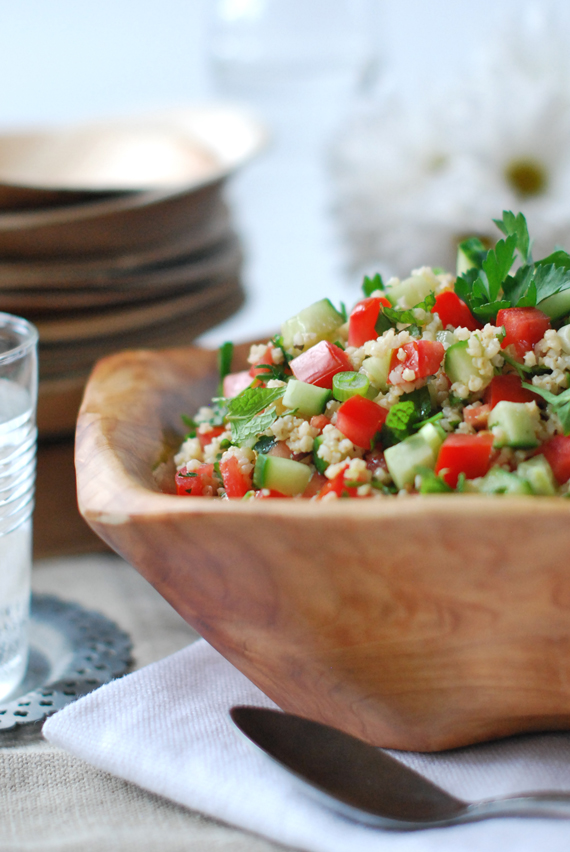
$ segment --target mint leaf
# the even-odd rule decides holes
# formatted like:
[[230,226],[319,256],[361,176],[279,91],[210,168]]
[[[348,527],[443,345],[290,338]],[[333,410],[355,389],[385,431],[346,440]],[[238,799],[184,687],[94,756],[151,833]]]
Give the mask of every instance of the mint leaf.
[[377,272],[374,277],[371,278],[365,274],[362,285],[362,290],[365,297],[370,297],[373,292],[377,290],[385,291],[385,287],[381,275]]
[[227,419],[233,422],[240,420],[247,420],[262,411],[273,402],[280,398],[285,393],[285,387],[279,387],[277,388],[247,388],[238,395],[227,402]]
[[520,254],[522,259],[525,264],[532,264],[531,245],[526,219],[523,214],[519,212],[516,216],[510,211],[503,211],[503,216],[501,220],[495,219],[493,220],[501,232],[506,236],[515,238],[516,247]]
[[429,314],[434,306],[436,302],[434,293],[429,293],[423,302],[418,303],[411,309],[404,309],[402,310],[394,308],[383,307],[382,311],[382,315],[386,317],[393,325],[400,324],[417,325],[417,319],[414,312],[419,309],[423,310]]
[[248,419],[239,419],[231,421],[232,442],[239,445],[255,439],[269,427],[278,416],[274,405],[268,409]]
[[385,422],[382,428],[382,440],[384,447],[400,442],[413,433],[417,427],[418,421],[422,421],[432,413],[432,404],[428,388],[424,386],[400,397],[400,401],[393,405],[389,411]]

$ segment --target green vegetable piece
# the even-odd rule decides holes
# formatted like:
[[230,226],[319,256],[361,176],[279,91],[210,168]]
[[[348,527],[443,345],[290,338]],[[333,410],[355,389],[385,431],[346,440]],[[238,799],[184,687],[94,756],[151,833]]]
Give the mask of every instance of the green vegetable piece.
[[315,334],[314,344],[329,337],[345,320],[341,313],[335,309],[330,300],[325,298],[309,306],[283,323],[281,330],[284,348],[291,349],[294,345],[295,335],[299,333]]
[[398,489],[402,489],[409,485],[413,485],[418,468],[424,468],[435,469],[436,455],[431,447],[422,436],[418,433],[385,450],[385,461],[391,476]]
[[448,493],[452,493],[453,490],[440,476],[436,475],[434,471],[428,468],[423,468],[419,467],[416,471],[416,475],[419,475],[421,480],[419,490],[419,494]]
[[370,382],[365,373],[350,371],[335,374],[333,378],[333,395],[336,400],[343,402],[355,395],[366,396],[369,388]]
[[494,466],[478,483],[478,492],[487,494],[533,495],[533,491],[529,483],[515,474],[505,470],[498,466]]
[[256,488],[265,488],[277,491],[286,496],[295,496],[302,493],[306,488],[311,476],[311,469],[306,465],[290,459],[260,454],[257,458],[253,475],[253,483]]
[[365,297],[369,297],[376,291],[384,291],[385,287],[381,275],[377,272],[372,278],[366,275],[364,277],[362,285],[362,290]]
[[445,440],[446,434],[443,428],[436,423],[427,423],[421,428],[417,434],[430,446],[436,457],[443,442]]
[[451,346],[446,350],[444,360],[444,370],[449,379],[453,383],[459,382],[466,385],[471,378],[475,378],[479,376],[479,372],[474,364],[472,356],[467,353],[468,343],[467,339],[456,343]]
[[224,342],[218,351],[218,365],[220,378],[218,392],[220,396],[223,394],[223,380],[231,371],[231,366],[233,355],[234,346],[232,342]]
[[534,448],[539,444],[535,432],[533,419],[527,408],[525,403],[516,403],[503,400],[494,407],[489,416],[488,425],[495,435],[494,448],[509,447],[516,449]]
[[481,269],[487,254],[487,250],[479,238],[475,237],[471,237],[463,241],[458,245],[457,258],[457,276],[461,276],[471,268]]
[[390,370],[391,357],[392,353],[390,349],[382,356],[373,356],[365,359],[362,364],[362,369],[369,378],[372,384],[384,393],[388,390],[388,378]]
[[533,493],[537,495],[554,496],[557,491],[557,484],[551,467],[544,455],[541,454],[533,457],[519,464],[517,471],[517,475],[528,482],[531,486]]
[[300,416],[308,418],[323,412],[332,395],[329,389],[322,388],[291,378],[288,382],[282,401],[284,406],[289,409],[297,411]]
[[433,275],[425,275],[422,273],[397,282],[386,288],[386,295],[390,301],[394,306],[403,299],[407,305],[416,305],[422,302],[431,294],[433,294],[439,282],[435,279]]
[[258,453],[268,453],[277,443],[277,439],[273,437],[265,435],[262,435],[256,443],[254,444],[253,449]]
[[313,445],[313,463],[318,473],[324,474],[329,465],[330,464],[318,455],[318,449],[322,444],[324,440],[323,436],[320,435],[315,438]]

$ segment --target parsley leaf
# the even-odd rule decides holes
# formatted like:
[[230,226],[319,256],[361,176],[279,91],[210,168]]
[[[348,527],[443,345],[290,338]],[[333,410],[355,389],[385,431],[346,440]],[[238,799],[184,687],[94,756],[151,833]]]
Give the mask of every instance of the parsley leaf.
[[520,254],[522,259],[525,264],[532,264],[531,246],[526,219],[523,214],[519,212],[516,216],[510,211],[503,211],[503,215],[502,219],[493,219],[494,222],[502,233],[506,236],[515,238],[516,247]]
[[445,481],[432,470],[430,468],[419,466],[417,469],[417,473],[420,478],[419,494],[440,493],[451,493],[453,490]]
[[271,340],[274,347],[280,349],[283,355],[283,363],[286,365],[295,357],[287,353],[285,349],[284,344],[283,336],[280,334],[274,336]]
[[502,286],[503,282],[507,276],[514,262],[517,243],[517,239],[515,235],[511,235],[505,240],[501,240],[496,244],[495,249],[489,251],[482,265],[482,270],[485,272],[486,282],[481,275],[478,280],[481,281],[486,290],[490,302],[496,301]]
[[181,418],[184,424],[190,431],[185,435],[185,439],[189,438],[193,438],[196,436],[197,430],[199,424],[191,417],[182,413]]
[[364,277],[362,285],[362,290],[365,297],[370,297],[373,292],[377,290],[385,291],[385,287],[381,275],[378,273],[372,278],[366,275]]
[[382,315],[386,317],[393,325],[400,324],[417,325],[417,318],[414,311],[422,310],[429,314],[434,306],[436,302],[434,293],[429,293],[423,301],[415,305],[410,309],[402,309],[383,307],[382,311]]
[[345,303],[341,300],[340,305],[339,312],[343,318],[343,322],[346,323],[348,320],[348,314],[347,309]]

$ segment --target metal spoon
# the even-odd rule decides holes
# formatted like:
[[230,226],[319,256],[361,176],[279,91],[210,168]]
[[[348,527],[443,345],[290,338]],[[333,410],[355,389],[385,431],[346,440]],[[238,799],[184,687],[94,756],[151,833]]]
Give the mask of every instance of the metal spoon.
[[405,829],[441,826],[499,816],[513,816],[570,818],[570,794],[551,791],[525,793],[510,797],[485,800],[471,803],[458,799],[378,748],[329,726],[290,714],[258,707],[238,706],[231,709],[230,715],[237,727],[263,751],[310,786],[310,790],[326,805],[354,820],[386,828]]

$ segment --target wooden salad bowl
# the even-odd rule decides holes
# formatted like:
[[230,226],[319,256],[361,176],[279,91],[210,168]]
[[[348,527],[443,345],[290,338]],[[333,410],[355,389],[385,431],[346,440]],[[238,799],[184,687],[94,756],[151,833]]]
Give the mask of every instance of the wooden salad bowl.
[[[132,351],[108,357],[97,364],[88,385],[77,424],[76,461],[80,512],[102,539],[136,567],[195,629],[283,709],[329,723],[383,747],[431,752],[522,732],[570,728],[570,501],[561,498],[440,495],[317,503],[304,500],[230,501],[175,496],[160,489],[173,490],[172,452],[185,431],[180,416],[208,402],[217,384],[216,353],[189,347],[158,352]],[[234,369],[243,366],[248,346],[237,350]]]

